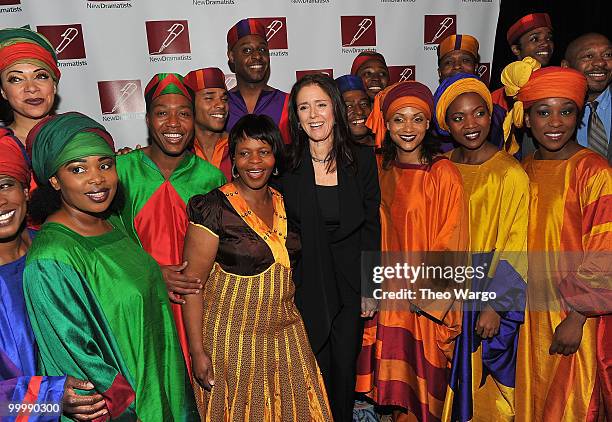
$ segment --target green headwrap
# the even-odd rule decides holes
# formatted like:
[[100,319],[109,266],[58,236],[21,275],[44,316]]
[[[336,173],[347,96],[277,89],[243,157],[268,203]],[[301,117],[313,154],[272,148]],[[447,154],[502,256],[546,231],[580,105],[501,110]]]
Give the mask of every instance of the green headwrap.
[[42,120],[30,131],[26,143],[31,150],[32,166],[39,184],[48,184],[48,179],[56,173],[60,166],[75,159],[91,156],[101,156],[114,155],[114,144],[112,138],[105,128],[94,120],[80,113],[70,112],[48,117]]

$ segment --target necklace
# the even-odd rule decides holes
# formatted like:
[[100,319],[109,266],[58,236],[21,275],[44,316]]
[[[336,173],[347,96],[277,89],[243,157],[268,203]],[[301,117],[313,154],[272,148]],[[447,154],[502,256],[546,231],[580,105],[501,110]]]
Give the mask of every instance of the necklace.
[[326,163],[330,161],[331,161],[331,157],[329,157],[329,156],[324,159],[320,159],[315,157],[311,155],[311,158],[313,162],[320,163]]

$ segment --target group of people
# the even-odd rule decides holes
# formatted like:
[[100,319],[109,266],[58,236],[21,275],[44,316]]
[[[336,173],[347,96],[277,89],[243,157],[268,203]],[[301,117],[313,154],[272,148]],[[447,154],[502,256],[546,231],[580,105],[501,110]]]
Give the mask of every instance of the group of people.
[[[549,66],[554,44],[551,19],[543,12],[522,17],[508,31],[508,42],[517,59],[502,71],[503,89],[491,93],[478,76],[478,40],[467,34],[450,35],[438,47],[439,86],[434,92],[416,80],[391,84],[383,54],[367,51],[356,56],[350,73],[334,80],[323,74],[308,74],[296,82],[288,94],[269,86],[270,62],[265,28],[255,19],[242,19],[227,32],[228,60],[238,85],[228,92],[223,72],[216,67],[154,75],[145,88],[148,146],[116,150],[111,134],[95,120],[78,112],[54,113],[54,102],[61,74],[54,49],[41,34],[22,28],[0,30],[0,87],[14,118],[0,130],[0,396],[0,415],[33,420],[248,421],[346,421],[379,417],[363,401],[396,421],[612,421],[612,172],[611,123],[612,44],[603,34],[586,34],[570,43],[561,67]],[[484,274],[470,276],[465,285],[473,292],[488,294],[493,300],[447,298],[431,301],[377,296],[371,274],[375,266],[396,265],[398,257],[416,257],[441,266],[484,266]],[[386,293],[411,285],[401,277],[381,284]],[[446,291],[437,280],[422,280]]]

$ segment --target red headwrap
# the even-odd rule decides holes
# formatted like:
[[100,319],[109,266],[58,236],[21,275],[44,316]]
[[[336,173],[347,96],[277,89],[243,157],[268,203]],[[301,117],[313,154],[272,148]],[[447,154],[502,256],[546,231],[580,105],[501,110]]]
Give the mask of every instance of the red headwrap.
[[359,70],[366,62],[371,61],[378,61],[386,68],[387,66],[383,55],[375,51],[364,51],[359,53],[352,63],[351,72],[352,75],[357,75]]
[[185,77],[183,81],[185,85],[191,88],[195,93],[206,88],[214,88],[227,89],[225,82],[225,75],[219,68],[213,67],[206,68],[190,71]]
[[434,106],[433,95],[427,86],[415,81],[403,81],[390,86],[377,94],[375,98],[371,113],[366,122],[366,126],[371,129],[375,136],[377,146],[381,145],[386,133],[386,128],[385,121],[389,120],[394,113],[405,107],[413,107],[419,109],[424,113],[427,120],[431,120]]
[[52,55],[44,48],[36,44],[29,42],[21,42],[9,45],[8,45],[0,49],[0,72],[18,62],[22,62],[37,61],[51,72],[54,80],[58,81],[61,75],[61,73]]
[[507,33],[507,40],[510,45],[516,44],[519,38],[524,34],[536,28],[545,27],[552,29],[552,24],[549,15],[546,13],[533,13],[525,16],[521,18],[510,27]]
[[16,179],[25,187],[29,187],[30,182],[31,172],[28,162],[29,162],[24,148],[20,141],[13,136],[8,129],[0,128],[0,174],[8,175]]
[[228,50],[231,50],[240,38],[250,35],[258,35],[267,41],[266,32],[266,28],[261,22],[256,19],[252,18],[247,18],[239,21],[228,31],[227,36]]

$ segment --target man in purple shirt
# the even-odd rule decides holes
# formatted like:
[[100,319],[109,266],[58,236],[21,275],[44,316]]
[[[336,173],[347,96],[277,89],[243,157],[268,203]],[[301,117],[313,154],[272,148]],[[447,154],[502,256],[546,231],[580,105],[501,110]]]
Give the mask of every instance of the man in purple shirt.
[[226,128],[228,132],[239,119],[246,114],[265,114],[272,118],[279,127],[286,143],[290,142],[288,126],[288,94],[272,87],[267,84],[270,76],[270,59],[265,26],[252,17],[238,21],[227,33],[229,67],[236,75],[237,86],[229,91],[229,115]]

